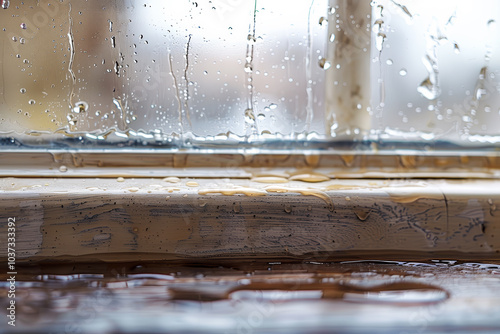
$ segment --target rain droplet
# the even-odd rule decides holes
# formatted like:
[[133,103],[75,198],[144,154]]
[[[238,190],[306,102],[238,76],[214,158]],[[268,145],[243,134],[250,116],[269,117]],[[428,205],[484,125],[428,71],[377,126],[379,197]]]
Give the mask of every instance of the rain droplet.
[[320,67],[325,70],[329,69],[331,67],[331,63],[325,59],[326,58],[321,57],[318,62]]
[[10,1],[8,0],[3,0],[2,3],[1,7],[4,9],[7,9],[9,6],[10,5]]
[[390,66],[391,65],[393,64],[393,60],[391,59],[387,59],[386,62],[386,64]]
[[407,74],[407,70],[403,68],[403,69],[400,70],[399,73],[400,76],[406,76]]
[[28,103],[31,105],[34,105],[36,102],[34,99],[31,99],[31,101],[30,99]]
[[26,23],[21,23],[20,25],[21,29],[26,29],[27,28]]
[[417,89],[417,91],[423,95],[423,96],[429,100],[433,100],[437,98],[439,95],[439,90],[437,86],[432,82],[430,78],[426,78],[420,85]]
[[252,109],[251,110],[250,108],[245,110],[245,121],[249,124],[254,124],[255,122],[255,116]]
[[74,109],[73,107],[73,112],[78,113],[86,112],[88,109],[88,103],[84,101],[80,101],[76,103]]
[[59,167],[59,171],[65,173],[63,172],[67,172],[67,170],[68,170],[66,166],[62,165]]
[[21,88],[20,91],[22,94],[26,93],[26,89],[25,88]]
[[275,110],[278,106],[275,104],[273,103],[269,105],[269,107],[271,110]]

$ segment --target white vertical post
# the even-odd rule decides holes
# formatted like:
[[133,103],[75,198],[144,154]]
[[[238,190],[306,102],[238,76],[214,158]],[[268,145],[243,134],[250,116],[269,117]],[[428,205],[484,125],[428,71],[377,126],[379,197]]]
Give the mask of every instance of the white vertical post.
[[355,138],[357,133],[361,135],[368,132],[370,128],[370,116],[369,112],[371,92],[370,83],[370,55],[371,33],[371,11],[370,0],[329,0],[328,26],[329,32],[328,55],[327,60],[329,68],[326,73],[326,116],[326,134],[332,137]]

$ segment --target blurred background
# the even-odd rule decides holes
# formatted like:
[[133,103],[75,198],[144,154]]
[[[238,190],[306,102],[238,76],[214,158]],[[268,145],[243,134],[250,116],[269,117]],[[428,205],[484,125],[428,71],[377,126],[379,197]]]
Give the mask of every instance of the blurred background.
[[473,142],[497,143],[500,122],[498,26],[499,2],[484,0],[473,3],[459,0],[423,1],[362,0],[262,1],[237,0],[181,1],[170,4],[157,0],[143,2],[107,0],[101,1],[25,1],[17,4],[3,0],[1,10],[0,131],[6,135],[58,131],[67,134],[103,134],[111,129],[126,134],[130,130],[171,135],[192,134],[201,138],[211,136],[226,139],[227,135],[296,138],[297,134],[314,134],[311,138],[340,138],[423,141],[441,140],[464,143]]

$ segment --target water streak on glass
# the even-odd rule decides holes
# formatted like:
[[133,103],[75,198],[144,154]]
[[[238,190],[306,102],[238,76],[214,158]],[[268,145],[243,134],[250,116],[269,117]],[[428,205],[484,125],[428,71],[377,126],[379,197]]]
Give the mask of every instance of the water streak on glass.
[[1,68],[0,131],[7,142],[63,141],[81,137],[84,142],[106,141],[129,138],[131,143],[186,146],[196,142],[228,143],[285,142],[323,142],[327,147],[338,141],[379,142],[438,142],[462,145],[477,144],[494,145],[499,142],[500,106],[500,57],[497,50],[499,2],[483,0],[472,6],[466,1],[354,0],[315,0],[291,4],[283,0],[275,1],[216,0],[208,3],[187,1],[171,6],[159,0],[142,3],[112,0],[79,2],[75,1],[29,0],[14,6],[3,0],[0,37],[3,47]]

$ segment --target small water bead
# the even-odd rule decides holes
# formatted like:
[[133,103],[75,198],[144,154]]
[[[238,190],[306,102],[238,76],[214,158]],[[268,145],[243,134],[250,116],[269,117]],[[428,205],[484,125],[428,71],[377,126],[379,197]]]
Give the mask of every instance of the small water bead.
[[24,94],[26,93],[26,89],[25,88],[21,88],[20,91],[23,95]]
[[331,67],[331,63],[324,58],[322,57],[320,58],[318,63],[321,68],[325,70],[329,69]]
[[26,29],[27,27],[26,23],[21,23],[20,25],[21,29]]
[[89,106],[88,107],[88,103],[84,101],[80,101],[76,103],[74,109],[73,107],[73,112],[78,113],[82,113],[87,111]]
[[33,105],[37,102],[33,99],[32,99],[27,102],[31,105]]
[[403,69],[400,70],[399,73],[400,76],[406,76],[407,74],[407,70],[403,68]]

